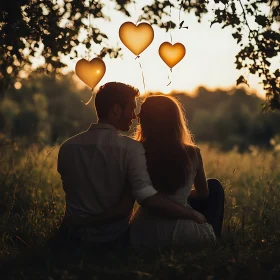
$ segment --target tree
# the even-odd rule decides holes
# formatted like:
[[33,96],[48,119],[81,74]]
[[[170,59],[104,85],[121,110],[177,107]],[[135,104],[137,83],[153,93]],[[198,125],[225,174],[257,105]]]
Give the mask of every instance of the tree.
[[72,136],[88,129],[91,123],[96,121],[96,113],[93,106],[85,106],[83,102],[89,98],[90,94],[87,89],[80,90],[76,87],[71,74],[60,76],[62,77],[49,76],[33,71],[28,78],[23,80],[21,91],[11,87],[7,90],[7,94],[0,102],[0,134],[2,133],[15,141],[19,138],[22,140],[26,140],[26,144],[40,143],[52,145],[56,143],[60,144],[63,141]]
[[[112,58],[117,58],[121,50],[110,45],[108,37],[97,28],[93,28],[93,35],[83,40],[78,39],[79,32],[83,29],[87,29],[88,23],[87,18],[90,13],[96,18],[110,19],[103,11],[104,3],[114,2],[117,10],[129,16],[128,5],[133,4],[134,0],[110,0],[104,1],[86,0],[10,0],[0,2],[0,97],[4,95],[4,92],[19,74],[21,70],[30,67],[33,57],[39,53],[44,57],[45,63],[42,68],[47,73],[58,73],[66,66],[59,60],[62,55],[69,55],[73,58],[77,57],[76,47],[81,44],[85,44],[88,49],[94,43],[102,45],[99,55],[101,57],[108,55]],[[231,27],[233,31],[232,35],[240,46],[240,50],[236,57],[236,69],[242,69],[246,68],[253,74],[258,74],[266,92],[267,100],[264,109],[280,110],[280,70],[271,68],[271,60],[279,55],[280,49],[280,34],[279,30],[280,20],[280,0],[216,0],[212,1],[192,0],[153,0],[151,4],[144,6],[139,20],[145,20],[167,30],[171,28],[187,28],[182,20],[178,26],[171,20],[164,20],[170,13],[170,8],[179,9],[181,14],[194,12],[199,22],[206,13],[213,13],[213,19],[211,25],[220,23],[222,28]],[[241,75],[237,80],[237,84],[248,82]]]

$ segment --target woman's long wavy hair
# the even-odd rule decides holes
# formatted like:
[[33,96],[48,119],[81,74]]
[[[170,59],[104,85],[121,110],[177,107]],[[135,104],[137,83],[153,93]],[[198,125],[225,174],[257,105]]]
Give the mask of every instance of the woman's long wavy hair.
[[138,116],[140,123],[137,128],[134,139],[142,142],[146,152],[147,166],[148,171],[155,189],[164,193],[171,194],[175,193],[179,188],[185,185],[189,173],[193,171],[197,161],[197,156],[196,147],[191,133],[187,125],[183,110],[179,101],[173,97],[162,95],[154,95],[146,98],[141,107],[141,110]]

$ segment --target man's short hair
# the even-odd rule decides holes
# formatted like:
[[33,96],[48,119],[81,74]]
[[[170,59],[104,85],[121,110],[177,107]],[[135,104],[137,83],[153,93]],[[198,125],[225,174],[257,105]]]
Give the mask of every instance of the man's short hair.
[[105,84],[100,87],[96,94],[95,101],[95,106],[98,118],[100,119],[105,118],[107,117],[109,112],[113,106],[113,105],[118,104],[123,108],[125,108],[131,99],[139,96],[139,90],[136,88],[130,85],[118,82],[110,82]]

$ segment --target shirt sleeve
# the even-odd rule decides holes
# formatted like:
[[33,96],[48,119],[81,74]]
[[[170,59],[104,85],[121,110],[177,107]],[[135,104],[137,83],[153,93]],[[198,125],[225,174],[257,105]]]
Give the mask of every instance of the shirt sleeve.
[[132,188],[132,194],[139,204],[147,198],[152,196],[156,194],[157,192],[152,185],[150,177],[147,170],[145,151],[141,143],[135,142],[133,147],[128,154],[127,163],[127,178]]
[[61,146],[59,149],[57,161],[57,169],[58,173],[62,174],[61,173],[61,153],[62,155],[61,149],[62,151]]
[[69,150],[66,145],[62,145],[59,150],[58,154],[57,165],[57,170],[60,175],[67,173],[67,165],[71,162],[69,158],[70,153]]
[[64,157],[65,159],[65,154],[64,149],[65,151],[63,144],[59,149],[58,155],[57,166],[57,171],[61,174],[62,174],[63,168],[63,163],[65,162]]

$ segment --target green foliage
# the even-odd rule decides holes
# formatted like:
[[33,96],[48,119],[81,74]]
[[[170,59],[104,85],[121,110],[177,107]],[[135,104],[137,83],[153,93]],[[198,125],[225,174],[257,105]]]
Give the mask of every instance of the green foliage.
[[262,102],[256,95],[248,95],[244,89],[233,89],[230,96],[227,92],[219,90],[212,92],[202,87],[198,89],[197,94],[194,98],[189,97],[183,94],[175,93],[172,95],[180,100],[183,105],[191,132],[194,134],[196,142],[206,142],[219,147],[224,150],[230,150],[235,148],[240,152],[248,151],[254,146],[271,148],[270,140],[280,134],[280,128],[278,124],[280,123],[280,114],[270,112],[262,113],[259,109]]
[[3,122],[2,131],[8,136],[13,139],[20,138],[25,138],[28,143],[40,142],[50,144],[63,141],[67,138],[79,133],[87,129],[91,123],[96,121],[96,115],[92,103],[87,107],[81,100],[90,98],[90,93],[86,90],[78,90],[73,81],[71,75],[58,78],[48,76],[37,73],[33,73],[28,80],[24,80],[21,90],[12,89],[8,91],[8,95],[4,98],[0,104],[1,111],[3,115]]
[[[71,75],[56,78],[37,73],[33,73],[27,80],[23,80],[22,88],[20,90],[10,89],[7,96],[0,103],[0,131],[15,141],[19,138],[30,144],[39,142],[50,145],[62,142],[67,138],[86,130],[92,122],[96,122],[96,115],[93,100],[87,107],[81,100],[87,101],[90,97],[90,90],[77,88]],[[262,113],[260,109],[262,101],[254,95],[248,95],[245,90],[234,88],[228,92],[220,90],[210,91],[202,87],[197,90],[197,96],[191,97],[182,93],[171,93],[180,100],[185,110],[188,123],[196,141],[209,143],[218,146],[224,150],[230,150],[236,147],[240,152],[247,151],[254,146],[272,148],[271,140],[280,135],[280,112],[270,112]]]
[[[92,44],[100,44],[102,41],[102,49],[100,49],[100,57],[104,56],[109,52],[111,57],[117,57],[119,49],[111,47],[108,43],[107,36],[100,31],[99,29],[95,28],[92,36],[81,41],[78,37],[80,30],[84,29],[87,30],[87,26],[85,20],[90,14],[97,18],[108,18],[103,12],[104,4],[99,1],[90,2],[86,1],[55,1],[25,0],[23,1],[1,1],[0,6],[0,42],[1,46],[0,53],[0,82],[1,96],[7,87],[24,67],[28,67],[32,63],[32,59],[38,54],[43,55],[45,63],[42,67],[47,74],[56,70],[59,70],[65,66],[60,60],[62,55],[70,55],[72,58],[78,55],[76,47],[84,43],[89,49]],[[12,71],[8,76],[6,71],[8,67],[12,67]]]
[[0,177],[1,187],[0,196],[1,222],[0,229],[2,241],[0,241],[1,255],[6,254],[8,249],[11,254],[15,248],[30,247],[43,241],[50,235],[63,213],[64,206],[62,189],[60,187],[60,179],[56,173],[56,165],[57,155],[53,153],[54,148],[48,147],[40,147],[34,144],[28,148],[22,143],[14,143],[7,139],[2,134],[0,140],[1,145],[0,150],[1,166]]
[[[62,55],[68,55],[72,58],[78,57],[77,46],[84,45],[89,49],[93,44],[101,46],[98,54],[101,58],[108,54],[112,59],[119,56],[121,50],[110,45],[108,36],[91,24],[94,31],[84,39],[77,38],[80,32],[88,30],[88,15],[92,14],[95,19],[109,19],[103,8],[109,2],[94,0],[85,1],[75,0],[54,1],[42,0],[15,0],[13,1],[1,1],[0,6],[0,97],[3,97],[6,90],[18,77],[19,72],[23,69],[30,69],[32,58],[41,54],[44,58],[43,70],[47,73],[54,72],[59,73],[65,65],[61,62]],[[280,110],[280,78],[278,74],[279,70],[271,68],[271,60],[279,55],[280,47],[280,36],[279,32],[280,16],[280,0],[252,0],[248,1],[232,0],[228,1],[222,0],[208,1],[154,0],[151,4],[144,6],[139,20],[145,20],[167,30],[171,28],[188,28],[183,25],[184,21],[180,17],[181,13],[194,13],[200,22],[204,14],[212,14],[211,24],[221,24],[221,28],[230,27],[233,35],[241,49],[237,55],[235,63],[237,69],[248,69],[250,73],[259,75],[267,96],[267,104],[265,104],[264,109]],[[109,0],[115,4],[115,8],[129,17],[128,7],[135,1],[130,0]],[[171,7],[179,11],[179,25],[175,19],[169,19]],[[237,79],[237,83],[247,82],[242,76]]]

